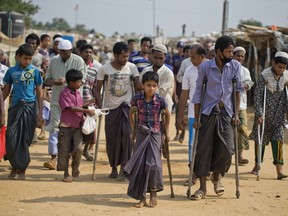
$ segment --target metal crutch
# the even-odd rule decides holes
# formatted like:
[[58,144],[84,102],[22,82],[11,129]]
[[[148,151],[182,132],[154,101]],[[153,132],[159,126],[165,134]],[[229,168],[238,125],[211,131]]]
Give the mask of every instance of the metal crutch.
[[[166,159],[168,168],[169,180],[171,193],[170,197],[173,198],[175,198],[173,187],[172,176],[171,166],[170,161],[169,144],[167,140],[168,139],[165,139],[163,145],[164,150],[165,148],[166,155]],[[165,110],[163,108],[161,111],[161,117],[162,121],[163,131],[166,137],[167,137],[166,128],[165,114]]]
[[[95,175],[96,167],[97,157],[99,145],[100,138],[101,126],[102,119],[102,115],[100,115],[99,118],[97,132],[96,137],[96,141],[94,155],[93,167],[92,176],[92,180],[94,180],[96,179]],[[108,75],[105,75],[104,78],[103,82],[102,99],[102,107],[100,108],[103,108],[105,96],[105,92],[106,82],[108,78]]]
[[239,182],[239,157],[238,140],[238,135],[237,124],[238,114],[237,110],[236,89],[236,77],[233,77],[232,81],[233,87],[233,98],[234,116],[235,120],[234,131],[234,136],[235,154],[235,168],[236,192],[236,197],[238,198],[240,197]]
[[190,154],[191,161],[190,163],[189,172],[188,187],[186,195],[187,195],[187,198],[189,198],[191,194],[192,178],[193,173],[194,171],[194,167],[196,151],[198,140],[199,130],[199,126],[201,122],[202,105],[204,100],[204,96],[206,91],[207,77],[205,76],[203,80],[203,82],[201,92],[201,99],[199,111],[199,115],[197,120],[197,124],[198,126],[195,130],[195,135],[192,150]]
[[258,124],[258,145],[257,152],[258,156],[257,161],[257,178],[256,176],[257,181],[260,181],[260,177],[261,161],[262,155],[263,139],[264,135],[265,121],[266,103],[266,100],[267,88],[265,83],[264,88],[263,105],[262,116],[263,118],[262,125]]
[[131,121],[135,122],[134,123],[133,133],[131,138],[132,144],[132,151],[134,152],[135,145],[135,141],[137,132],[138,120],[138,108],[136,106],[132,106],[134,107],[131,107],[132,111],[132,117]]

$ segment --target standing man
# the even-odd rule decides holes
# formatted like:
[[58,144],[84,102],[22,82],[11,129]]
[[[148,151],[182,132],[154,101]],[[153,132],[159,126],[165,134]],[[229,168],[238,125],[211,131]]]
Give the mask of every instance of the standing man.
[[[188,155],[189,163],[192,161],[191,156],[193,141],[193,133],[194,127],[193,129],[194,119],[194,103],[193,105],[192,100],[196,87],[196,82],[198,75],[198,67],[202,62],[206,61],[206,53],[205,49],[202,45],[198,44],[196,44],[191,47],[190,54],[191,66],[187,68],[184,74],[182,85],[182,89],[179,101],[178,108],[177,124],[178,128],[182,129],[185,127],[187,120],[184,115],[184,111],[186,107],[187,102],[187,100],[189,104],[188,107],[189,135],[188,148]],[[188,181],[183,185],[188,186]]]
[[129,58],[132,56],[137,54],[137,51],[135,49],[135,40],[133,39],[128,39],[127,43],[128,41],[129,54]]
[[246,52],[244,48],[240,46],[239,46],[234,49],[233,54],[233,58],[241,63],[241,71],[240,75],[241,77],[241,81],[244,87],[245,91],[241,92],[240,95],[240,101],[239,116],[240,124],[238,128],[238,139],[239,165],[244,165],[250,162],[249,161],[249,160],[244,158],[243,155],[243,150],[248,150],[249,148],[249,143],[247,127],[247,115],[246,111],[247,107],[247,95],[246,91],[250,90],[254,83],[251,78],[250,73],[248,69],[242,65],[244,61]]
[[[86,80],[83,86],[83,98],[84,104],[89,101],[94,100],[95,96],[93,90],[95,90],[97,82],[97,75],[99,70],[102,65],[100,63],[93,59],[93,49],[92,45],[88,44],[85,44],[80,47],[80,55],[83,59],[85,62],[87,69]],[[93,157],[91,153],[90,152],[93,148],[94,143],[95,145],[95,132],[91,132],[93,133],[87,135],[83,134],[83,139],[84,147],[82,155],[89,161],[93,161]]]
[[52,92],[50,104],[51,115],[51,119],[49,125],[47,125],[46,130],[50,132],[48,142],[48,151],[51,156],[51,160],[44,163],[44,167],[53,170],[56,168],[56,163],[57,159],[56,159],[58,152],[57,146],[58,140],[58,127],[60,122],[60,118],[61,110],[59,106],[59,98],[60,92],[64,89],[66,82],[65,76],[67,71],[71,69],[78,70],[82,72],[85,78],[83,81],[84,84],[86,77],[86,66],[84,61],[81,57],[77,55],[72,53],[72,43],[68,40],[61,40],[58,45],[59,53],[60,54],[51,59],[50,65],[47,72],[45,81],[46,85],[51,86],[52,88]]
[[[180,65],[179,67],[174,66],[173,69],[175,81],[174,93],[175,111],[175,119],[176,135],[174,139],[175,141],[178,140],[179,140],[180,143],[184,143],[183,142],[185,135],[185,128],[179,129],[177,123],[178,109],[178,105],[179,99],[182,89],[182,80],[178,81],[178,74],[181,73],[180,69],[182,69],[183,71],[183,68],[181,68],[182,64],[182,62],[188,59],[189,59],[189,62],[191,62],[189,56],[190,58],[190,52],[191,46],[189,45],[185,45],[183,49],[183,56],[180,60]],[[184,69],[183,74],[184,74],[185,70]],[[177,67],[177,72],[176,70]],[[181,130],[181,134],[180,132]]]
[[147,67],[142,71],[141,76],[141,81],[142,79],[143,74],[144,74],[149,71],[153,71],[157,73],[159,77],[158,90],[156,93],[158,93],[161,97],[165,98],[166,101],[168,105],[168,109],[171,115],[172,110],[173,102],[172,98],[174,85],[174,76],[172,71],[164,64],[167,52],[167,49],[165,45],[161,44],[155,44],[152,49],[152,57],[153,65]]
[[[240,77],[241,65],[238,61],[232,59],[233,57],[234,43],[231,37],[223,36],[216,41],[215,47],[216,55],[215,59],[203,62],[198,69],[198,77],[196,83],[196,89],[193,98],[195,117],[194,128],[199,129],[199,134],[194,167],[195,176],[200,178],[200,187],[190,198],[193,200],[200,200],[205,198],[207,192],[206,185],[207,176],[212,172],[211,179],[214,186],[214,192],[219,196],[224,195],[224,186],[222,185],[221,178],[230,167],[232,154],[234,154],[234,147],[232,119],[234,115],[233,104],[233,88],[232,79],[236,79],[236,95],[237,99],[236,103],[237,107],[236,113],[239,111],[239,106],[240,96],[239,92],[242,88]],[[207,78],[206,91],[202,93],[203,80]],[[202,102],[202,110],[200,110],[200,106],[202,95],[204,93],[204,99]],[[201,116],[201,123],[199,126],[197,119]]]
[[[114,60],[104,65],[99,69],[96,88],[96,102],[98,107],[102,107],[100,92],[104,82],[105,97],[104,104],[104,108],[110,109],[109,113],[105,117],[106,150],[108,155],[109,162],[112,169],[109,178],[117,179],[121,181],[125,180],[123,173],[123,168],[126,163],[131,157],[132,147],[130,137],[130,133],[131,131],[129,121],[129,116],[130,102],[132,98],[132,86],[133,84],[135,89],[140,89],[139,82],[139,73],[136,66],[128,61],[129,52],[127,43],[121,42],[116,42],[113,48]],[[117,167],[120,165],[120,170],[119,175]],[[109,79],[104,80],[106,76]],[[131,77],[133,77],[133,83]]]
[[152,39],[148,37],[143,37],[140,42],[140,51],[134,55],[129,57],[129,62],[134,63],[136,66],[140,74],[141,74],[144,68],[150,65],[149,59],[148,59],[150,51],[150,47],[152,46]]

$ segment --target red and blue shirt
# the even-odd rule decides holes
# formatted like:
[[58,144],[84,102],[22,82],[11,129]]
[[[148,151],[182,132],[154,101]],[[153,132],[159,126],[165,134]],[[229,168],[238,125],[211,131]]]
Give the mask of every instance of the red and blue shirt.
[[144,93],[142,93],[134,96],[131,101],[131,107],[136,106],[138,109],[138,126],[144,125],[157,131],[160,131],[160,114],[161,110],[167,108],[167,104],[164,98],[163,98],[159,95],[155,93],[153,98],[150,102],[146,102]]

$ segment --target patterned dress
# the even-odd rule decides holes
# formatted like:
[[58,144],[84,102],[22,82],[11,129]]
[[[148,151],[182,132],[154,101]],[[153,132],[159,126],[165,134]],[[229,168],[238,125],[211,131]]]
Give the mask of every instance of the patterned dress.
[[268,145],[270,140],[277,140],[283,143],[284,139],[284,126],[286,122],[287,102],[288,98],[286,93],[285,86],[288,82],[288,72],[286,69],[282,76],[277,79],[270,67],[261,73],[259,77],[257,85],[255,89],[254,100],[255,115],[253,129],[250,135],[250,139],[254,140],[257,145],[258,143],[258,118],[262,115],[263,109],[264,87],[266,83],[267,90],[266,98],[265,121],[263,143],[263,145]]

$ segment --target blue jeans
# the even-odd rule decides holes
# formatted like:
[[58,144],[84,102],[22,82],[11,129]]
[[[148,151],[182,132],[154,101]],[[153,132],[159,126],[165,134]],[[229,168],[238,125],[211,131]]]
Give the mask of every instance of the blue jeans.
[[192,158],[191,159],[192,148],[194,140],[193,134],[194,136],[194,130],[193,125],[195,121],[195,118],[190,118],[188,119],[189,121],[189,134],[188,149],[188,155],[189,163],[191,162]]

